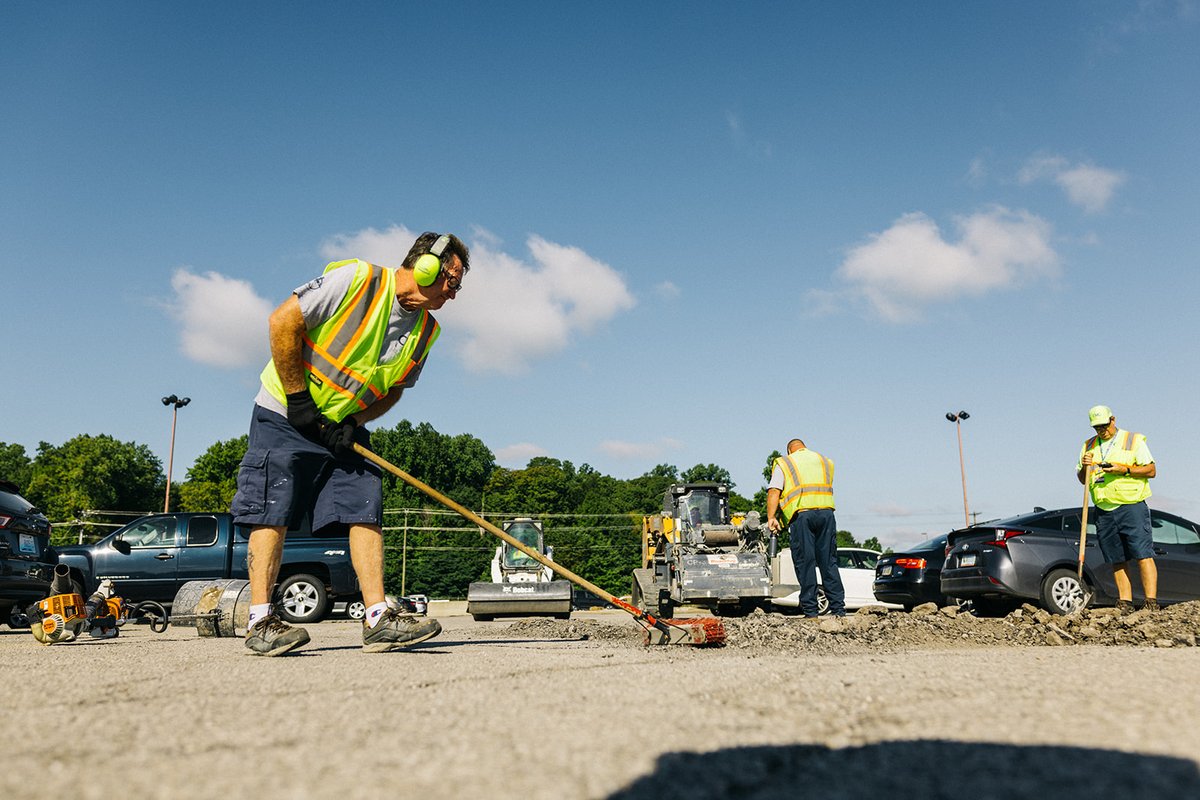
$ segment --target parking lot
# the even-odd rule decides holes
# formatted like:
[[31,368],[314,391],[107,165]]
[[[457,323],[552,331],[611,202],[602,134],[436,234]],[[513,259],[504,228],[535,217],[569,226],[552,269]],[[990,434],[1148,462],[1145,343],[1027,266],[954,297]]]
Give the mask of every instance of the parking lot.
[[311,626],[312,644],[293,656],[270,660],[247,656],[239,639],[199,638],[191,628],[172,627],[162,634],[129,625],[118,639],[40,647],[26,631],[0,630],[0,668],[10,684],[2,715],[9,767],[0,778],[4,798],[328,797],[513,798],[919,797],[1042,798],[1053,792],[1066,797],[1200,796],[1193,732],[1200,726],[1200,695],[1194,691],[1200,651],[1191,646],[1012,645],[988,633],[1003,620],[971,622],[930,617],[934,636],[869,640],[863,631],[913,628],[903,612],[877,623],[855,614],[843,628],[770,615],[732,623],[726,648],[641,647],[639,631],[622,611],[577,612],[571,621],[475,622],[455,603],[430,604],[445,628],[443,635],[408,652],[363,655],[357,622],[329,621]]

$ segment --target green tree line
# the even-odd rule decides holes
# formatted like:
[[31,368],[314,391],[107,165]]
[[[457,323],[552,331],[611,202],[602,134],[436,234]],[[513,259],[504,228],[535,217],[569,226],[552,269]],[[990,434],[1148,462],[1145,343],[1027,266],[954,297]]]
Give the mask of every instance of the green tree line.
[[[635,479],[616,479],[587,465],[546,457],[532,458],[522,470],[498,466],[491,450],[476,436],[441,434],[430,425],[403,420],[393,428],[372,430],[371,447],[379,455],[496,524],[512,516],[540,517],[556,561],[616,595],[629,593],[630,575],[640,560],[642,516],[660,512],[663,493],[672,482],[714,480],[730,484],[730,508],[743,512],[755,509],[765,515],[765,486],[750,499],[736,493],[728,471],[716,464],[699,464],[680,472],[676,466],[661,463]],[[21,445],[0,443],[0,478],[10,480],[55,523],[55,542],[95,540],[129,517],[107,517],[94,511],[154,513],[162,509],[167,483],[161,462],[145,445],[119,441],[108,435],[80,435],[57,447],[42,441],[31,458]],[[462,598],[470,581],[489,579],[491,557],[499,541],[441,506],[387,472],[383,482],[386,587],[393,593],[418,592],[441,598]],[[171,484],[171,511],[204,512],[227,511],[235,492],[238,467],[247,447],[246,435],[215,443],[196,459],[183,480]],[[838,544],[857,545],[850,532],[841,531]],[[776,452],[767,458],[763,481],[768,480]],[[879,549],[876,539],[863,544]]]

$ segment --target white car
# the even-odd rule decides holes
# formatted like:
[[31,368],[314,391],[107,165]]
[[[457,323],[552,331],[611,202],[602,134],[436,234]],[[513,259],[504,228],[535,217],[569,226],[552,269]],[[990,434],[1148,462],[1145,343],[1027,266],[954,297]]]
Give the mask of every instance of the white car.
[[[846,610],[853,610],[868,605],[879,605],[889,608],[903,608],[897,604],[880,602],[874,597],[873,590],[876,563],[880,555],[878,551],[864,548],[848,547],[838,547],[837,552],[837,562],[845,593]],[[798,609],[800,591],[790,551],[785,549],[779,553],[773,574],[778,576],[773,589],[772,603],[777,606]],[[828,614],[829,608],[823,587],[818,587],[818,614]],[[816,578],[821,581],[819,569]]]

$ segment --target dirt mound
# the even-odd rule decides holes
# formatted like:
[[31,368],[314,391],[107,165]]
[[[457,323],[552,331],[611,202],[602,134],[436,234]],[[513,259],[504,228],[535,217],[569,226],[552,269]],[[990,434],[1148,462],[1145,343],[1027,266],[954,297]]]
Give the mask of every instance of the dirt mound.
[[1195,646],[1200,624],[1200,601],[1168,607],[1160,612],[1139,611],[1123,617],[1111,608],[1088,610],[1069,616],[1057,616],[1027,604],[1000,619],[981,618],[952,607],[920,606],[910,613],[890,612],[880,607],[869,607],[844,618],[795,619],[757,612],[741,620],[726,620],[729,646],[759,649],[782,649],[801,648],[812,652],[849,653],[865,650],[892,652],[926,647],[1057,646],[1084,644],[1119,646]]
[[[931,603],[907,612],[891,612],[875,605],[843,618],[823,617],[812,620],[756,611],[744,618],[724,618],[728,647],[770,651],[797,651],[835,655],[863,652],[895,652],[933,648],[972,648],[1006,646],[1067,646],[1083,644],[1112,646],[1195,647],[1200,629],[1200,601],[1171,606],[1157,612],[1141,611],[1122,616],[1113,608],[1087,610],[1070,616],[1058,616],[1027,604],[1002,618],[980,618],[952,606],[938,608]],[[590,620],[521,619],[508,624],[474,631],[481,638],[590,639],[632,646],[642,645],[640,631],[631,624],[613,625]]]

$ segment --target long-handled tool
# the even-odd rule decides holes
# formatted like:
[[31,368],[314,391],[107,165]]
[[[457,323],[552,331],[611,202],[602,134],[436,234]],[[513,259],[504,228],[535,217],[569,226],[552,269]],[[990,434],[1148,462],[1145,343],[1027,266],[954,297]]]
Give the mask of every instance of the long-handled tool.
[[1078,558],[1078,576],[1082,585],[1085,554],[1085,543],[1087,531],[1089,509],[1090,503],[1090,485],[1092,473],[1092,468],[1090,464],[1085,468],[1084,485],[1084,495],[1082,508]]
[[507,543],[567,580],[602,598],[613,605],[631,614],[645,630],[645,642],[649,644],[722,645],[726,637],[725,628],[718,618],[705,618],[667,620],[656,617],[624,601],[562,566],[550,560],[494,525],[420,481],[358,443],[354,443],[353,448],[357,453]]

